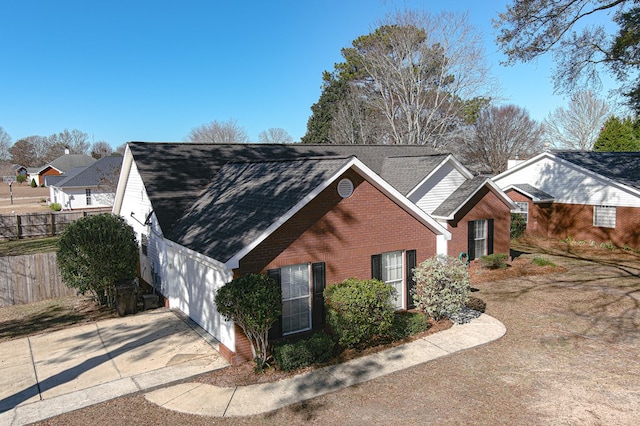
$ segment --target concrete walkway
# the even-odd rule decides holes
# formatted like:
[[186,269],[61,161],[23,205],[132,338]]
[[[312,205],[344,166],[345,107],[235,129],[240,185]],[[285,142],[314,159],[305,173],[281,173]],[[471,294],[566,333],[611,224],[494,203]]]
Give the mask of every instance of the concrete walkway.
[[68,328],[63,330],[0,343],[0,425],[21,425],[42,420],[122,396],[147,391],[230,365],[215,350],[215,340],[186,318],[166,309],[158,309],[129,316]]
[[503,336],[507,330],[502,323],[490,316],[483,314],[464,325],[455,324],[452,328],[400,346],[341,364],[327,367],[276,382],[231,388],[223,388],[200,383],[186,383],[165,387],[145,394],[146,399],[167,409],[192,414],[221,417],[246,416],[264,413],[367,381],[388,374],[436,359],[460,351],[491,342]]

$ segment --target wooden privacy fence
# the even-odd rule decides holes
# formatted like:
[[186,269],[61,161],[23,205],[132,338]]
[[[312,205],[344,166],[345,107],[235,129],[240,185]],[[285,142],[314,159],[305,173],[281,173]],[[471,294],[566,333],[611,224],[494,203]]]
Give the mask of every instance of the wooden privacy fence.
[[53,298],[76,295],[76,290],[68,288],[62,281],[57,265],[55,252],[47,252],[28,255],[0,257],[0,306],[30,303]]
[[53,236],[59,235],[69,223],[86,216],[110,212],[110,208],[104,209],[96,209],[85,211],[32,213],[22,214],[0,215],[0,239],[17,239],[38,237]]

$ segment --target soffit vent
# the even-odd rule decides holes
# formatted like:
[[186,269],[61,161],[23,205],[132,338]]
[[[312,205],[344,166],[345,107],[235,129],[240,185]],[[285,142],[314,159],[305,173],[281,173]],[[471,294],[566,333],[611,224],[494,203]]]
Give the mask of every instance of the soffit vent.
[[340,180],[337,187],[338,194],[343,198],[347,198],[351,196],[353,192],[354,188],[353,184],[351,180],[346,178],[341,180]]

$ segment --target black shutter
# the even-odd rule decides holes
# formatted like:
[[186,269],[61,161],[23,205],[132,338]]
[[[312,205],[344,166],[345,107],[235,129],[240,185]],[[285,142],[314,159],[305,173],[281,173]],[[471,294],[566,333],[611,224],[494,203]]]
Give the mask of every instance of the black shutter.
[[312,305],[312,328],[315,330],[323,328],[325,321],[325,311],[323,291],[324,291],[326,282],[325,273],[325,262],[312,263],[312,282],[313,286]]
[[488,219],[487,228],[487,254],[493,254],[494,252],[494,219]]
[[[280,315],[278,319],[272,326],[269,331],[269,336],[268,334],[269,339],[276,339],[282,337],[282,316]],[[275,281],[277,282],[278,286],[281,286],[281,273],[280,269],[272,269],[267,271],[267,275]]]
[[469,221],[468,224],[468,248],[467,252],[469,261],[475,259],[475,222],[473,221]]
[[372,278],[375,279],[381,280],[382,278],[382,268],[381,263],[382,257],[379,253],[378,255],[372,255],[371,258]]
[[417,255],[416,250],[407,250],[406,253],[406,303],[407,309],[415,308],[413,297],[413,292],[415,288],[416,283],[414,277],[413,269],[416,268],[416,261]]

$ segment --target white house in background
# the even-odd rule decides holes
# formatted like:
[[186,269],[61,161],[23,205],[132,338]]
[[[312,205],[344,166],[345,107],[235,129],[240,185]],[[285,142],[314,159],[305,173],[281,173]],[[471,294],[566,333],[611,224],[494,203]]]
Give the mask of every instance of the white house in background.
[[63,210],[86,209],[112,207],[115,199],[115,193],[123,156],[107,156],[87,166],[75,168],[64,174],[56,176],[47,176],[44,181],[50,190],[50,203],[60,203]]

